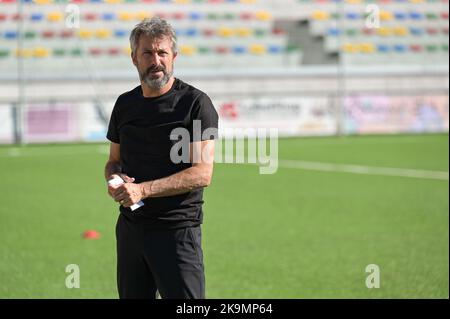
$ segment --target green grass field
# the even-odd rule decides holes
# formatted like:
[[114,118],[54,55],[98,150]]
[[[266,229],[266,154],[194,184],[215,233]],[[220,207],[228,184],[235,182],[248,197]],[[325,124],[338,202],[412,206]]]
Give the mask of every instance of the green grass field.
[[[255,165],[216,164],[213,183],[205,192],[203,236],[208,298],[449,298],[449,179],[417,178],[302,169],[280,166],[275,175],[260,175]],[[115,269],[116,265],[114,228],[118,213],[116,204],[107,196],[103,175],[107,146],[103,144],[83,144],[79,145],[33,145],[22,147],[0,146],[1,177],[0,194],[0,298],[117,298]],[[279,144],[279,159],[448,172],[448,134],[438,135],[416,135],[280,139]],[[366,277],[365,266],[377,263],[381,272],[381,288],[369,290],[365,284]],[[76,263],[80,268],[81,288],[67,290],[65,266]],[[80,233],[88,229],[97,229],[103,236],[98,240],[83,240]]]

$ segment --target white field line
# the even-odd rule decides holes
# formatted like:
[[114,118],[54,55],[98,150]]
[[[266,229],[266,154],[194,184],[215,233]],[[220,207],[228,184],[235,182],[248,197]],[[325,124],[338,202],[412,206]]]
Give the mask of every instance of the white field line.
[[290,168],[308,170],[312,170],[330,172],[337,172],[372,175],[389,176],[403,177],[429,179],[444,180],[449,180],[449,172],[441,171],[422,170],[414,169],[397,168],[364,166],[360,165],[327,163],[292,160],[279,160],[279,167],[286,168]]
[[[449,172],[443,171],[424,170],[401,168],[381,167],[357,165],[351,164],[343,164],[331,163],[317,162],[283,159],[278,159],[278,167],[282,168],[308,170],[327,172],[334,172],[359,174],[385,176],[403,177],[440,180],[449,180]],[[248,161],[241,157],[236,157],[235,162],[242,164],[259,165],[261,166],[255,158]],[[229,154],[229,158],[233,159],[233,156]],[[227,159],[226,154],[223,158]],[[265,159],[266,162],[269,159]]]
[[[367,166],[359,165],[318,162],[284,159],[278,159],[278,168],[309,170],[327,172],[334,172],[360,174],[371,175],[415,178],[426,179],[442,180],[449,181],[449,172],[443,171],[424,170],[400,168]],[[83,147],[76,149],[70,146],[65,149],[52,152],[56,148],[52,147],[36,148],[31,149],[11,148],[0,154],[0,158],[5,157],[23,157],[46,156],[71,155],[84,154],[102,154],[107,155],[109,152],[109,146],[98,146],[97,148]],[[229,157],[225,154],[222,163],[229,164],[242,164],[259,165],[257,160],[253,159],[256,164],[242,158],[236,158],[232,163],[228,163],[224,160]]]

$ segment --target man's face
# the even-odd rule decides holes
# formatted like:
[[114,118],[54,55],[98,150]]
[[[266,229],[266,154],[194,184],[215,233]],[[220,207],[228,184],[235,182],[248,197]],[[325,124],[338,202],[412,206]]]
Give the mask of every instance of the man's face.
[[172,42],[169,37],[157,38],[153,38],[144,34],[140,36],[137,49],[132,54],[133,63],[137,68],[141,81],[153,89],[161,89],[169,80],[173,74],[173,63],[177,55],[172,52]]

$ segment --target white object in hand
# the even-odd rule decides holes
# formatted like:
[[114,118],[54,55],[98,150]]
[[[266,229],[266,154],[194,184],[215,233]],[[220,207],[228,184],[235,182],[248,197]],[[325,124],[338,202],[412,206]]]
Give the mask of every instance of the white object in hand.
[[[114,178],[108,181],[108,184],[113,187],[117,187],[123,184],[124,182],[124,181],[121,177],[117,176],[114,177]],[[137,209],[142,206],[144,206],[144,203],[141,201],[139,201],[139,202],[130,206],[131,210],[133,211]]]

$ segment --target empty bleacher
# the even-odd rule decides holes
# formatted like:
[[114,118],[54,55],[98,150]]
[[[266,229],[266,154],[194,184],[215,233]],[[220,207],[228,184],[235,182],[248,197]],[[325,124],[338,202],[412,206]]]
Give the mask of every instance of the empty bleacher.
[[[265,67],[278,68],[294,68],[308,62],[308,55],[320,53],[339,57],[337,63],[348,65],[371,65],[448,64],[448,35],[449,29],[448,0],[382,0],[376,1],[346,0],[122,0],[0,0],[0,70],[10,74],[17,70],[17,57],[23,58],[23,66],[34,71],[63,74],[74,69],[92,68],[98,70],[122,71],[130,68],[128,36],[134,25],[144,18],[157,15],[169,20],[176,30],[181,58],[177,60],[177,67],[188,69],[229,69],[234,67],[257,68]],[[380,27],[369,26],[366,9],[368,4],[376,4],[380,10]],[[323,42],[315,52],[309,52],[303,45],[309,43],[305,37]],[[308,28],[301,38],[295,36],[296,28]],[[70,5],[76,5],[79,10],[79,22],[77,16]],[[321,60],[315,59],[314,63],[321,64]]]

